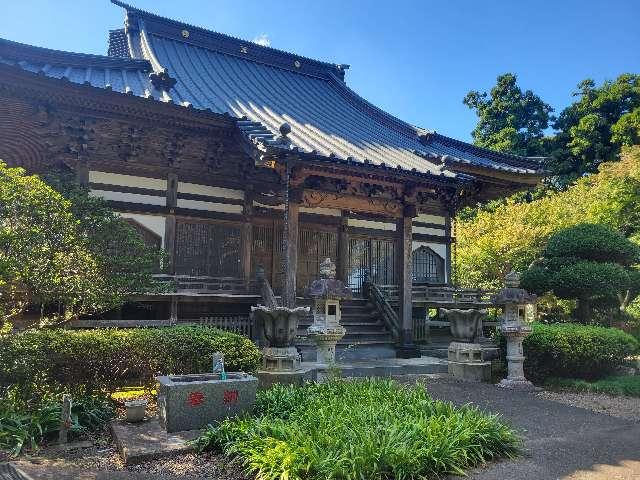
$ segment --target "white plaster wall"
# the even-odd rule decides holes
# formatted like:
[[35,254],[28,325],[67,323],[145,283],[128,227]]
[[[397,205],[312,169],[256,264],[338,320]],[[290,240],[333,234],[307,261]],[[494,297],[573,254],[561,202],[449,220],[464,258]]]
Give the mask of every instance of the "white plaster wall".
[[242,214],[243,210],[243,205],[224,204],[202,201],[182,199],[177,199],[177,206],[180,208],[185,208],[198,210],[202,210],[227,213]]
[[237,190],[211,186],[196,184],[185,182],[178,182],[178,192],[183,193],[212,196],[217,197],[244,200],[244,192],[241,190]]
[[380,222],[376,221],[368,220],[353,219],[349,218],[348,221],[348,226],[356,227],[373,229],[391,231],[395,231],[396,227],[395,223]]
[[428,214],[419,214],[418,216],[414,218],[413,222],[432,223],[441,225],[445,226],[445,217]]
[[141,194],[118,192],[108,191],[106,190],[92,189],[89,194],[107,200],[127,202],[154,205],[159,205],[163,206],[166,205],[166,197],[162,196],[145,195]]
[[162,238],[162,245],[165,246],[164,240],[165,236],[165,226],[166,220],[164,216],[139,214],[124,212],[118,212],[119,215],[124,218],[128,218],[132,219],[136,221]]
[[98,183],[134,187],[162,190],[167,190],[167,180],[144,177],[97,171],[89,171],[89,181],[92,183]]

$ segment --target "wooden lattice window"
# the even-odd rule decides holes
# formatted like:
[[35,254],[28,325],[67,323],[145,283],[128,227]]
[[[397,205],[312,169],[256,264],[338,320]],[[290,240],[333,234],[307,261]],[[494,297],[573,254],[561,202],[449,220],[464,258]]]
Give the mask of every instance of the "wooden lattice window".
[[231,225],[181,221],[176,224],[176,247],[175,258],[176,274],[183,275],[221,277],[234,277],[238,278],[242,276],[241,259],[241,232],[238,226]]
[[423,245],[412,253],[412,277],[414,282],[419,283],[444,283],[444,259],[430,248]]

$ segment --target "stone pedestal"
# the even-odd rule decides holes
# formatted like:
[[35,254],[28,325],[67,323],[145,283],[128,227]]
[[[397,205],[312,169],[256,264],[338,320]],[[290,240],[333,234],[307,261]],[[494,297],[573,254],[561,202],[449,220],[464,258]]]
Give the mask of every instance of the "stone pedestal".
[[453,342],[449,345],[448,354],[448,373],[454,377],[464,381],[483,382],[489,382],[491,379],[491,363],[482,360],[482,345],[473,343]]
[[294,371],[299,370],[301,361],[300,355],[295,347],[291,346],[292,347],[263,347],[263,369],[266,371],[275,371],[279,372],[286,371]]
[[308,338],[312,340],[316,345],[317,349],[316,358],[317,363],[326,365],[335,363],[335,354],[337,342],[344,337],[346,331],[343,327],[339,326],[330,331],[313,331],[311,326],[308,330]]
[[500,328],[507,341],[507,352],[506,359],[508,364],[507,369],[508,373],[507,378],[502,380],[499,384],[500,387],[528,391],[536,390],[533,384],[525,378],[523,366],[524,358],[522,343],[525,337],[531,333],[531,327],[525,325],[515,324],[505,324]]

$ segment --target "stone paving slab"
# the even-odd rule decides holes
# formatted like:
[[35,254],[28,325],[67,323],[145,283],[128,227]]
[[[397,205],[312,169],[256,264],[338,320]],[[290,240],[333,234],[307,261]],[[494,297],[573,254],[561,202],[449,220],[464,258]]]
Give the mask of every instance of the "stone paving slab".
[[193,451],[193,447],[188,443],[200,436],[201,430],[193,430],[168,433],[160,426],[159,419],[155,418],[139,423],[129,423],[119,420],[111,422],[110,426],[114,441],[122,458],[126,465],[131,465],[170,455],[182,454]]

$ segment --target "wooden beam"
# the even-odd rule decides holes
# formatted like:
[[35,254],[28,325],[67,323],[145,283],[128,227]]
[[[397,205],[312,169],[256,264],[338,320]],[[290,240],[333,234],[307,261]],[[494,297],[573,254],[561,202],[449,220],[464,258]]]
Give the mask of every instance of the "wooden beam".
[[[451,242],[447,242],[445,247],[446,255],[445,261],[446,281],[447,284],[452,284],[452,274],[453,270],[452,261],[452,253]],[[447,214],[445,218],[445,236],[451,239],[451,215]]]
[[304,190],[302,197],[302,202],[303,206],[312,208],[317,207],[350,210],[358,212],[378,214],[382,216],[397,218],[402,215],[402,205],[398,201],[380,198],[348,195],[312,190]]

